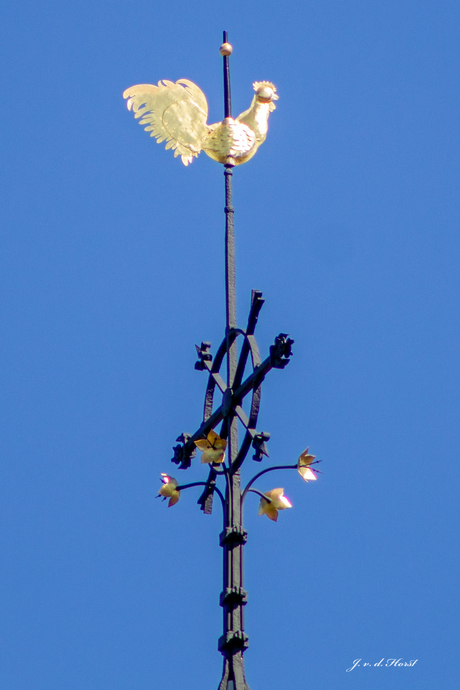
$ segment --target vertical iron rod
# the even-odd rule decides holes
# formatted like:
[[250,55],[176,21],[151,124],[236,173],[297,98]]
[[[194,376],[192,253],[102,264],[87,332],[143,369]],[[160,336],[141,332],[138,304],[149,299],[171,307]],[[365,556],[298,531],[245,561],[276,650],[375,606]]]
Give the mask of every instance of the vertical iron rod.
[[[223,611],[223,633],[222,642],[219,646],[224,657],[224,668],[219,690],[249,690],[245,679],[243,654],[246,644],[242,644],[244,603],[239,597],[242,590],[242,557],[244,540],[235,537],[242,532],[240,470],[232,471],[232,465],[238,454],[238,429],[236,416],[231,412],[227,418],[227,450],[229,473],[225,499],[226,506],[223,535],[227,534],[223,541],[223,594],[226,598],[222,601]],[[234,210],[232,202],[232,185],[233,163],[228,162],[224,164],[225,194],[225,272],[226,306],[227,370],[227,386],[232,389],[237,367],[237,348],[236,339],[230,345],[230,331],[237,326],[236,317],[235,242],[234,227]],[[229,62],[229,56],[223,55],[224,96],[224,118],[231,117],[231,96]],[[228,34],[224,30],[223,37],[224,43],[228,43]],[[236,599],[227,597],[228,593],[236,594]]]
[[[232,184],[233,166],[227,163],[224,168],[225,186],[225,216],[226,220],[225,229],[225,272],[226,294],[226,333],[228,339],[230,329],[236,328],[236,290],[235,267],[235,247],[234,224],[234,208],[232,204]],[[228,356],[227,365],[227,386],[232,387],[236,369],[236,341],[231,347],[227,347]]]
[[[231,117],[231,92],[230,83],[229,60],[229,56],[223,56],[224,84],[224,118]],[[226,43],[228,42],[228,34],[225,30],[223,33],[223,42]]]

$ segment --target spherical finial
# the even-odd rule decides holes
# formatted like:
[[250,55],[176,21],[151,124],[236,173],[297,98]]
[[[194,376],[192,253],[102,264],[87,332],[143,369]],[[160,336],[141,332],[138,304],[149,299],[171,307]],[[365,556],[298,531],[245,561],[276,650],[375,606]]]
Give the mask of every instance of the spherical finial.
[[226,42],[221,45],[220,50],[220,54],[223,56],[230,56],[232,53],[233,48],[232,48],[231,44],[230,44]]

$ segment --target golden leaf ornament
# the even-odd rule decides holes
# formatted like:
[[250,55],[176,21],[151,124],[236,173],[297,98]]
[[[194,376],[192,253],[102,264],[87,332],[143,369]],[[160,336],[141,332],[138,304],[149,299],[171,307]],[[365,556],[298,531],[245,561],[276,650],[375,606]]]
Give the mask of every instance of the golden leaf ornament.
[[297,470],[300,475],[306,482],[313,481],[317,479],[315,472],[310,466],[315,459],[314,455],[309,454],[309,448],[307,447],[299,457],[297,465]]
[[176,479],[164,473],[161,473],[161,480],[164,485],[160,488],[158,496],[163,497],[163,501],[169,498],[168,508],[174,505],[179,501],[180,495],[180,491],[177,490],[178,483]]
[[273,521],[277,521],[278,517],[278,511],[281,510],[292,507],[292,505],[288,498],[284,494],[284,488],[277,488],[266,492],[263,494],[270,500],[264,500],[266,499],[261,497],[258,515],[267,515],[267,517]]
[[201,462],[209,464],[216,463],[223,463],[225,458],[225,450],[227,445],[227,441],[221,438],[215,431],[211,430],[208,434],[206,439],[202,439],[195,441],[195,444],[202,453]]

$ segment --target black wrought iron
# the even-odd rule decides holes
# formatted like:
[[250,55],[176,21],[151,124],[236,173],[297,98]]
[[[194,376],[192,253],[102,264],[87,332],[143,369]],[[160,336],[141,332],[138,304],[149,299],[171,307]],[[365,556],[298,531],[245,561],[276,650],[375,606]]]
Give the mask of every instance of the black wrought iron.
[[[224,118],[231,117],[231,92],[230,81],[229,60],[229,56],[224,54],[223,59],[223,65],[224,101]],[[228,43],[228,34],[225,30],[223,33],[223,42],[224,44]]]
[[[243,570],[243,547],[247,540],[242,517],[243,501],[248,492],[252,492],[271,502],[269,498],[251,486],[257,478],[269,471],[277,469],[296,469],[297,465],[276,466],[264,470],[251,479],[242,493],[241,488],[240,469],[252,446],[254,452],[253,459],[259,461],[268,456],[267,443],[271,434],[257,430],[262,381],[271,369],[282,369],[290,362],[293,340],[283,333],[276,337],[267,357],[262,362],[254,333],[264,300],[260,291],[253,289],[247,325],[245,331],[237,327],[236,314],[234,213],[232,202],[232,185],[233,165],[231,160],[224,165],[225,193],[225,259],[226,323],[225,336],[214,357],[211,353],[211,343],[204,341],[196,347],[198,358],[194,368],[209,373],[205,396],[203,422],[193,434],[180,434],[172,460],[181,469],[188,469],[196,452],[195,441],[206,438],[209,432],[221,424],[219,435],[227,441],[227,459],[224,464],[211,464],[207,481],[181,485],[176,488],[182,490],[194,486],[204,486],[198,503],[205,514],[212,513],[214,492],[220,496],[223,507],[223,530],[220,536],[220,544],[223,549],[223,586],[219,601],[223,611],[223,633],[218,642],[218,648],[224,658],[223,674],[218,690],[249,690],[245,677],[243,655],[249,644],[244,625],[244,608],[247,602],[247,593],[244,589]],[[224,117],[231,117],[229,57],[224,54]],[[225,496],[218,488],[216,482],[221,474],[225,480]],[[215,388],[223,395],[220,405],[214,409]],[[243,441],[238,442],[238,421],[244,429]],[[250,395],[248,413],[243,410],[243,401]],[[226,359],[226,381],[219,373]],[[245,376],[248,365],[253,369]],[[229,40],[224,31],[224,44]],[[241,342],[238,355],[238,338]]]

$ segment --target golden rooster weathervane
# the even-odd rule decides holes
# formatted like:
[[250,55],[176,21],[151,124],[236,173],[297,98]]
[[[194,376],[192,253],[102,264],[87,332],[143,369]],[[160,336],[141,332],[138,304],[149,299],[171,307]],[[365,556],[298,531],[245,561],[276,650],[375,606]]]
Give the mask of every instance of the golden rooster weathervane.
[[[186,79],[180,79],[175,82],[164,80],[159,81],[157,86],[149,84],[139,84],[125,90],[123,96],[127,101],[127,108],[133,111],[140,124],[160,143],[166,140],[166,149],[173,149],[175,157],[179,156],[186,167],[202,150],[210,157],[220,163],[236,166],[246,162],[253,157],[259,147],[265,140],[267,134],[269,113],[276,109],[274,101],[279,98],[274,85],[267,81],[253,83],[255,95],[249,108],[234,119],[228,116],[221,122],[207,125],[208,107],[206,96],[197,85]],[[220,52],[224,56],[229,56],[233,50],[228,42],[221,46]]]

